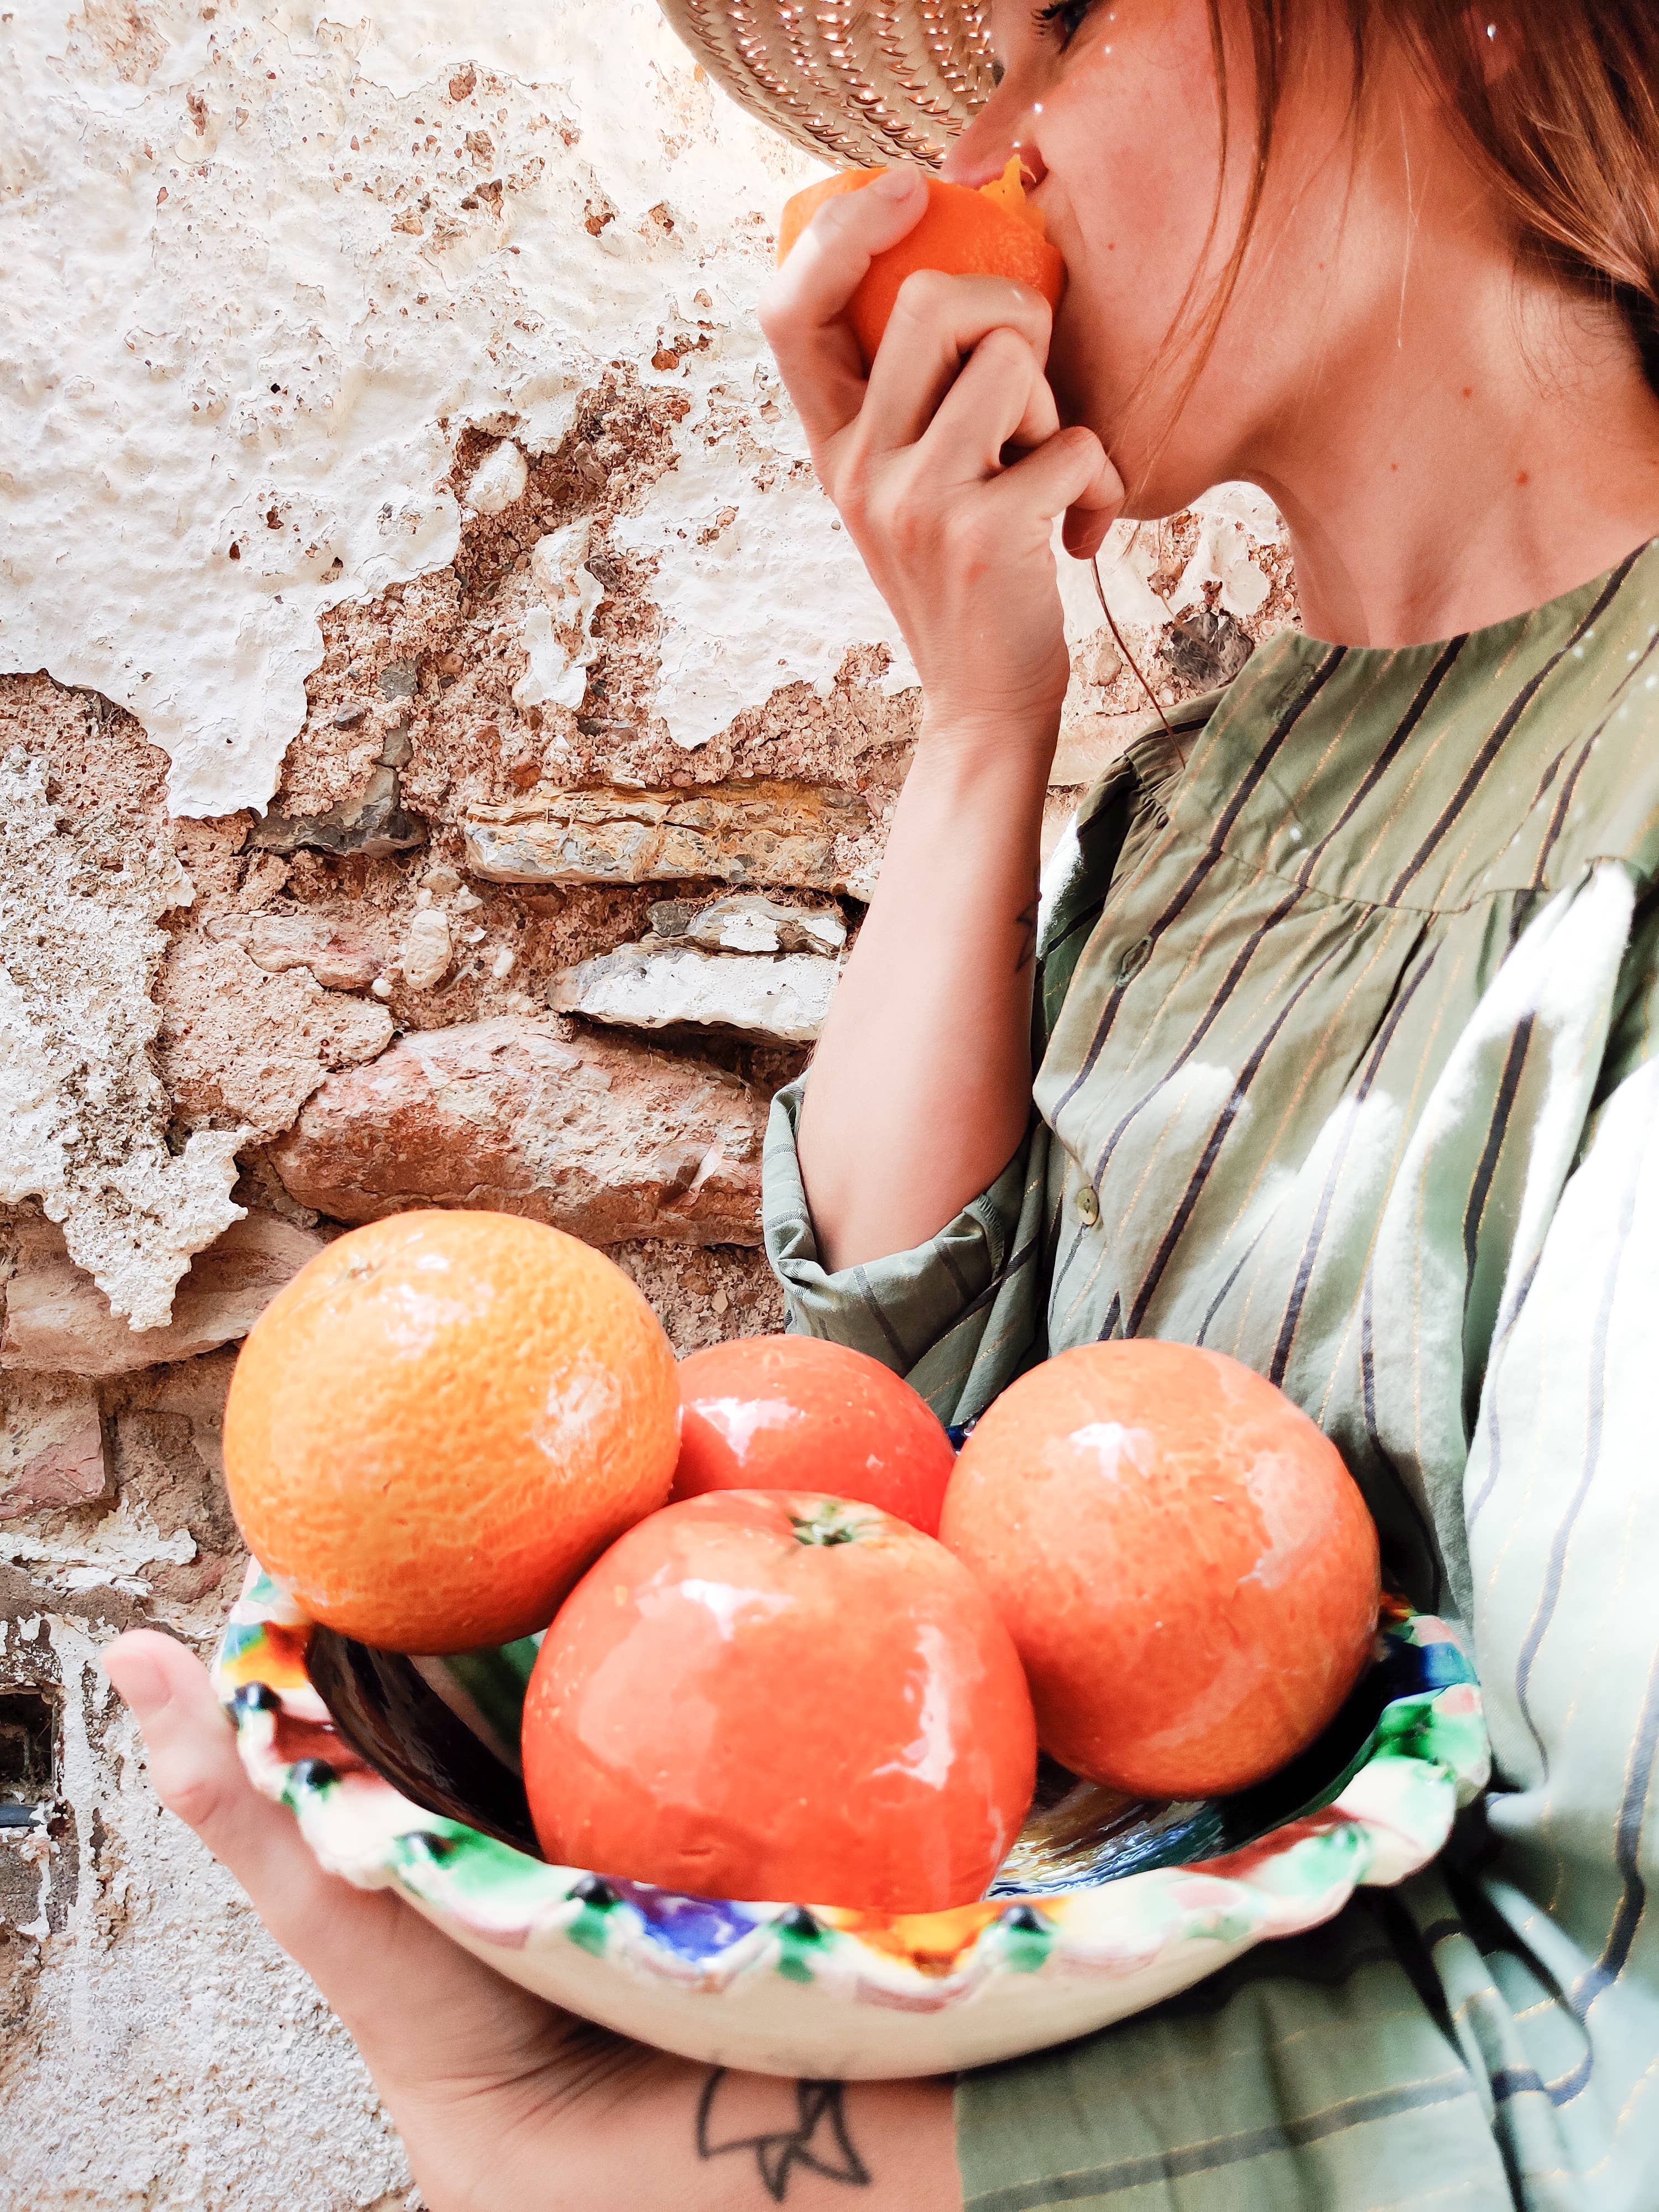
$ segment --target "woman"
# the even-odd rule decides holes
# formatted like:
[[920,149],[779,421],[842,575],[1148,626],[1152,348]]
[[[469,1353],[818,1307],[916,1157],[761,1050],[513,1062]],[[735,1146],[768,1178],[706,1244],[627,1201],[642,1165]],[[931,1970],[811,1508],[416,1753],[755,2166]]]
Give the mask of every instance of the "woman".
[[[1659,2205],[1659,1943],[1646,1893],[1658,1851],[1646,1817],[1659,1725],[1659,1487],[1649,1474],[1659,1277],[1659,31],[1644,0],[1513,0],[1489,17],[1447,1],[1227,0],[994,0],[1000,84],[951,152],[950,173],[976,183],[1019,149],[1071,273],[1062,314],[993,279],[912,279],[866,387],[840,313],[868,262],[920,214],[913,176],[830,201],[771,289],[764,319],[830,495],[902,626],[924,684],[924,723],[876,894],[806,1085],[780,1101],[768,1163],[769,1240],[798,1326],[856,1343],[910,1374],[943,1413],[969,1416],[1030,1361],[1081,1340],[1152,1333],[1231,1351],[1285,1385],[1342,1446],[1408,1589],[1468,1623],[1486,1690],[1499,1778],[1482,1821],[1431,1870],[1110,2032],[945,2087],[722,2080],[555,2020],[392,1905],[325,1883],[283,1815],[247,1791],[200,1674],[160,1638],[126,1638],[110,1666],[146,1727],[159,1790],[225,1860],[357,2036],[434,2208],[818,2202],[842,2185],[896,2207]],[[1067,671],[1049,534],[1087,554],[1118,514],[1161,514],[1231,477],[1262,484],[1290,524],[1307,630],[1263,647],[1229,690],[1147,728],[1085,806],[1039,918],[1038,826]]]

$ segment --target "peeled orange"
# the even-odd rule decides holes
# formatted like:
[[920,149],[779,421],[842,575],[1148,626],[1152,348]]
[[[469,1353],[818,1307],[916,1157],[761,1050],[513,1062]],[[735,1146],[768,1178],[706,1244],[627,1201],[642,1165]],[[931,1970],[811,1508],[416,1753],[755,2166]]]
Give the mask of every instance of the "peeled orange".
[[407,1212],[347,1234],[312,1260],[264,1310],[240,1353],[227,1403],[223,1449],[231,1504],[250,1550],[315,1620],[375,1647],[438,1655],[509,1641],[546,1626],[564,1593],[614,1537],[666,1500],[678,1449],[679,1381],[671,1346],[646,1300],[609,1259],[563,1232],[514,1217],[475,1211]]
[[[996,181],[976,189],[928,177],[927,209],[914,228],[888,251],[876,257],[847,308],[867,367],[872,362],[905,277],[924,269],[955,275],[985,274],[1005,276],[1030,286],[1057,307],[1065,288],[1066,265],[1058,250],[1047,241],[1042,213],[1025,196],[1018,156],[1014,156]],[[880,167],[840,173],[792,197],[782,211],[776,259],[782,264],[817,208],[831,197],[862,188],[884,172]]]

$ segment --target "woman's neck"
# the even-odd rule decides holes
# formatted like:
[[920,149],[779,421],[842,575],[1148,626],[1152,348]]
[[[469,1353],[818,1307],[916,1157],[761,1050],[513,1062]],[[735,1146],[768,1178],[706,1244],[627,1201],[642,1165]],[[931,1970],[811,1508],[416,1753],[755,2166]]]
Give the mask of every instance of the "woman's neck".
[[[1659,402],[1622,327],[1541,283],[1468,270],[1439,271],[1425,313],[1421,281],[1413,286],[1413,313],[1393,331],[1346,349],[1285,424],[1285,436],[1263,440],[1263,467],[1248,471],[1278,503],[1291,532],[1304,623],[1312,635],[1352,646],[1402,646],[1443,639],[1518,615],[1594,578],[1659,531]],[[1295,458],[1280,471],[1273,465],[1274,446]]]

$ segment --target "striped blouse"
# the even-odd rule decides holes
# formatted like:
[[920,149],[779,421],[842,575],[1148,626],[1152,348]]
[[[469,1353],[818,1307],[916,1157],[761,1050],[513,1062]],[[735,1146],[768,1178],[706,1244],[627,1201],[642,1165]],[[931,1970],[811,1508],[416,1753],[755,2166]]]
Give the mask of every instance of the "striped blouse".
[[969,2076],[958,2089],[958,2147],[969,2212],[1096,2205],[1121,2211],[1461,2206],[1659,2209],[1659,1818],[1650,1821],[1659,1695],[1659,543],[1543,610],[1441,646],[1343,650],[1291,633],[1260,649],[1232,686],[1140,737],[1087,798],[1048,877],[1038,1000],[1041,1055],[1029,1139],[1000,1178],[926,1246],[835,1274],[819,1266],[793,1150],[799,1087],[780,1096],[767,1147],[766,1233],[794,1328],[855,1345],[907,1375],[947,1419],[969,1419],[1031,1363],[1082,1341],[1149,1334],[1227,1351],[1279,1382],[1340,1445],[1379,1523],[1389,1571],[1414,1601],[1466,1623],[1485,1687],[1498,1779],[1437,1865],[1396,1891],[1366,1891],[1329,1927],[1252,1954],[1178,2000],[1078,2044]]

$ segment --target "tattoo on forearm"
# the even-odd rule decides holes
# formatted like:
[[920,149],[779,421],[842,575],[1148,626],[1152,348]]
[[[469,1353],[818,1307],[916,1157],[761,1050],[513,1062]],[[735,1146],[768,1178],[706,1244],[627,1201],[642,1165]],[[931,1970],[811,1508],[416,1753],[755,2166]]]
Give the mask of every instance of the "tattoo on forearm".
[[1040,891],[1034,890],[1030,901],[1016,918],[1016,925],[1020,933],[1019,948],[1015,971],[1017,975],[1023,975],[1034,961],[1037,945],[1040,905]]
[[722,2139],[716,2106],[729,2069],[713,2069],[700,2096],[696,2121],[696,2142],[699,2157],[706,2161],[729,2153],[750,2153],[772,2201],[781,2203],[787,2198],[791,2175],[798,2166],[826,2179],[860,2186],[868,2185],[872,2177],[849,2138],[844,2107],[844,2085],[839,2081],[799,2080],[793,2086],[797,2110],[794,2127]]

